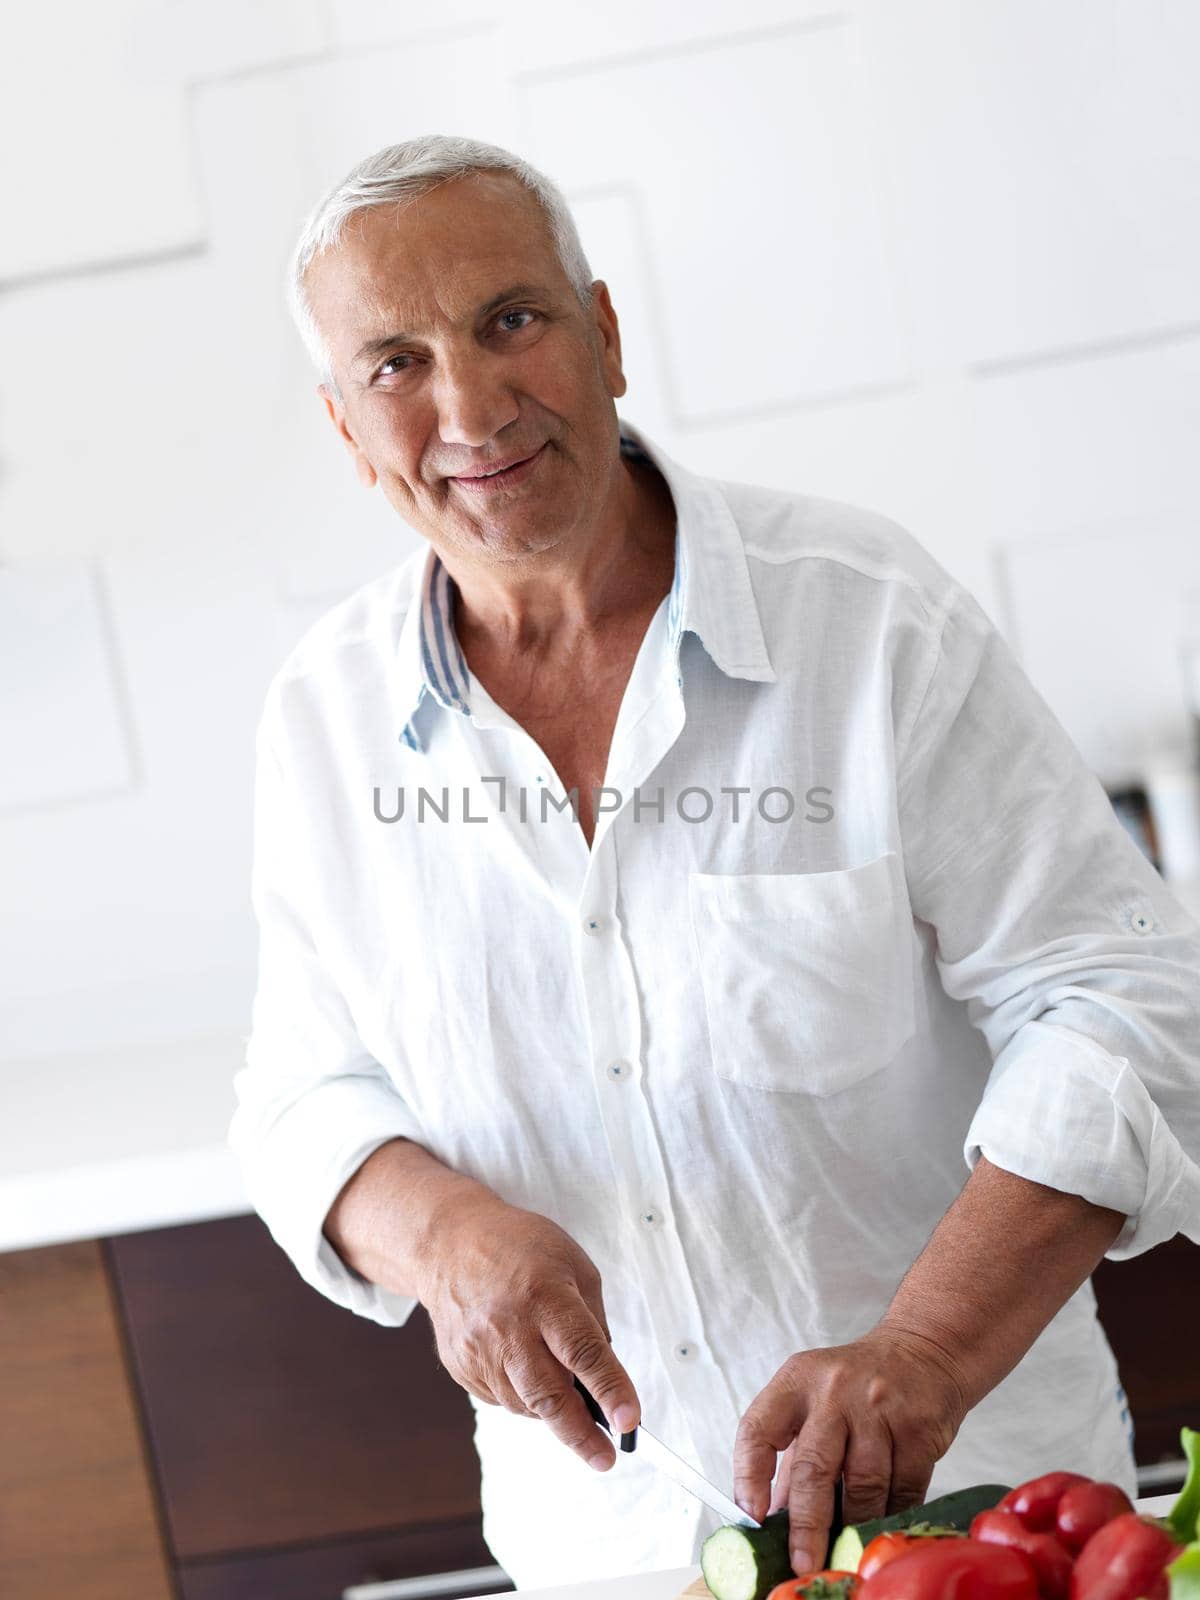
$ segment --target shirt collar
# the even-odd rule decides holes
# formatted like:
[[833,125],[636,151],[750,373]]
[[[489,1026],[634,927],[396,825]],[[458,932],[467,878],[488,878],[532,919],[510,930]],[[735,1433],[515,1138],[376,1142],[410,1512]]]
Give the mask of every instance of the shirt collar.
[[[729,506],[716,483],[677,464],[640,429],[618,417],[621,453],[629,459],[649,461],[661,472],[670,488],[677,512],[676,563],[667,609],[668,638],[676,665],[683,633],[694,632],[716,665],[729,676],[767,682],[775,682],[747,565],[742,537]],[[453,626],[457,587],[433,545],[428,546],[421,566],[419,603],[411,605],[401,631],[396,662],[395,689],[397,710],[405,719],[399,738],[408,748],[425,749],[415,722],[426,693],[446,709],[469,715],[469,672]]]

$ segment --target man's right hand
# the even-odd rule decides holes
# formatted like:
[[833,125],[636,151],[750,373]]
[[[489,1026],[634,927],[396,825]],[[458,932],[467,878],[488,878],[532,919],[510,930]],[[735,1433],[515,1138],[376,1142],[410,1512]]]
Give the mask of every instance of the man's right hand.
[[593,1421],[572,1380],[576,1374],[597,1401],[617,1434],[630,1430],[640,1422],[640,1405],[632,1381],[614,1354],[603,1309],[600,1276],[591,1259],[563,1229],[544,1216],[512,1206],[490,1193],[441,1210],[436,1227],[437,1241],[420,1294],[435,1330],[439,1358],[451,1376],[478,1399],[545,1422],[559,1439],[598,1470],[608,1470],[616,1459],[613,1444]]

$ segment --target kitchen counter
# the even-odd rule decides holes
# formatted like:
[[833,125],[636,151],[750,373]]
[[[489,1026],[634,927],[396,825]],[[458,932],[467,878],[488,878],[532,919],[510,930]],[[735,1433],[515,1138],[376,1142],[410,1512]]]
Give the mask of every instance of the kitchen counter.
[[38,1048],[36,1007],[29,1007],[0,1052],[0,1251],[10,1251],[203,1221],[251,1211],[237,1160],[225,1141],[235,1102],[232,1083],[244,1055],[244,1039],[236,1032],[218,1031],[179,1036],[153,1033],[130,1041],[102,1038],[89,1047],[56,1052]]
[[252,1210],[235,1157],[225,1145],[215,1143],[205,1146],[130,1155],[17,1174],[0,1180],[0,1251],[11,1251],[76,1240],[85,1240],[248,1213]]

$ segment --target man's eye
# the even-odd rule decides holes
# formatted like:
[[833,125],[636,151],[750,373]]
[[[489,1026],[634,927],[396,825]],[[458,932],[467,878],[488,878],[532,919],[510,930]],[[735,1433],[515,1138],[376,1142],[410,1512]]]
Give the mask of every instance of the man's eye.
[[[412,357],[402,353],[386,359],[379,369],[379,376],[390,375],[389,369],[393,372],[402,372],[408,369],[397,364],[403,362],[411,363]],[[529,309],[515,308],[500,313],[498,318],[501,322],[510,317],[525,317],[536,318],[538,313]],[[508,329],[507,331],[522,331],[522,327]]]

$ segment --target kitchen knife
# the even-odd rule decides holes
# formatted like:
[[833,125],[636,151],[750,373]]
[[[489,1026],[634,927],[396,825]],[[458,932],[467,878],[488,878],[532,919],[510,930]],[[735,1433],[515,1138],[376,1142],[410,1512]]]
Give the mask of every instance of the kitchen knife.
[[[620,1436],[620,1450],[627,1453],[637,1451],[652,1465],[719,1515],[725,1524],[757,1528],[762,1525],[742,1511],[740,1507],[643,1427]],[[594,1420],[608,1432],[612,1431],[601,1407],[576,1376],[574,1382]]]

